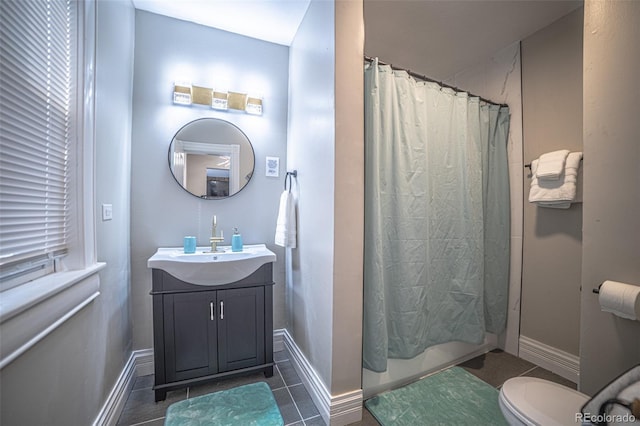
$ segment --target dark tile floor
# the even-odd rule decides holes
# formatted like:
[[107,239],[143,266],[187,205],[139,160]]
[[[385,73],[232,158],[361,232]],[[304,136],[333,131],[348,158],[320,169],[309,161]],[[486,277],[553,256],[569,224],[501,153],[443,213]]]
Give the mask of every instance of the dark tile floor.
[[[271,388],[286,425],[305,426],[326,425],[292,365],[287,351],[274,352],[276,364],[273,377],[266,379],[262,373],[258,373],[229,379],[210,384],[169,392],[165,401],[155,403],[152,389],[153,375],[138,377],[131,392],[118,422],[118,426],[160,426],[164,424],[164,418],[167,407],[173,403],[184,399],[259,381],[267,382]],[[463,363],[459,365],[470,373],[499,389],[507,379],[519,376],[537,377],[556,382],[575,389],[575,384],[549,371],[500,350],[495,350]],[[375,426],[379,424],[364,407],[362,421],[354,424],[362,426]]]
[[523,376],[540,378],[561,384],[576,390],[576,384],[560,376],[529,362],[497,349],[460,364],[465,370],[493,386],[499,389],[507,379],[514,377]]
[[119,426],[160,426],[164,424],[166,408],[174,402],[246,384],[264,381],[270,386],[283,418],[285,425],[307,426],[325,426],[324,422],[291,363],[286,351],[273,352],[276,364],[273,377],[266,379],[263,373],[256,373],[227,379],[212,383],[169,392],[165,401],[155,403],[153,389],[153,375],[138,377],[130,394],[117,424]]

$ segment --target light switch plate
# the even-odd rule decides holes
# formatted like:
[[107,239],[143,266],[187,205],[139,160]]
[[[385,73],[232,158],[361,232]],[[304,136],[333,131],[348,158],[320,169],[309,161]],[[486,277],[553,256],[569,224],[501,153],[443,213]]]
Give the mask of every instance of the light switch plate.
[[102,220],[104,221],[108,221],[113,219],[113,215],[112,204],[102,204]]

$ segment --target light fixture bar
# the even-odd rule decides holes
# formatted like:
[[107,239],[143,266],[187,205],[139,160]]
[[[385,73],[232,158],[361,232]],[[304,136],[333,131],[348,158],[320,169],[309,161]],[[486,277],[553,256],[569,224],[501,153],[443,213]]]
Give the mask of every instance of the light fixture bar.
[[254,95],[248,95],[244,93],[214,89],[193,85],[189,83],[181,83],[177,82],[174,84],[173,101],[175,104],[188,105],[196,104],[201,105],[206,105],[214,109],[221,110],[226,110],[231,109],[243,111],[249,114],[258,115],[262,115],[263,101],[262,97]]

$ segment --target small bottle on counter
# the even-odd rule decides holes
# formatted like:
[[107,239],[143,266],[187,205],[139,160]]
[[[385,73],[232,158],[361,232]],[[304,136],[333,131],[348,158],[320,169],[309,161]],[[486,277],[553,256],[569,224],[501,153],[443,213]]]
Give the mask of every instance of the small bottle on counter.
[[234,233],[231,240],[232,252],[241,252],[243,249],[243,245],[242,238],[241,234],[238,233],[238,229],[236,226],[234,229]]

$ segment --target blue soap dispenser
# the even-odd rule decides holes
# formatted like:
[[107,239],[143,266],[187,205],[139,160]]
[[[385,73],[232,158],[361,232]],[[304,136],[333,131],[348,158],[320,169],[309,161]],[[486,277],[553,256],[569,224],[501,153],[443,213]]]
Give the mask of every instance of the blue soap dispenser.
[[241,234],[238,233],[238,229],[236,226],[234,229],[234,233],[231,240],[232,252],[241,252],[243,249],[243,245],[242,238]]

